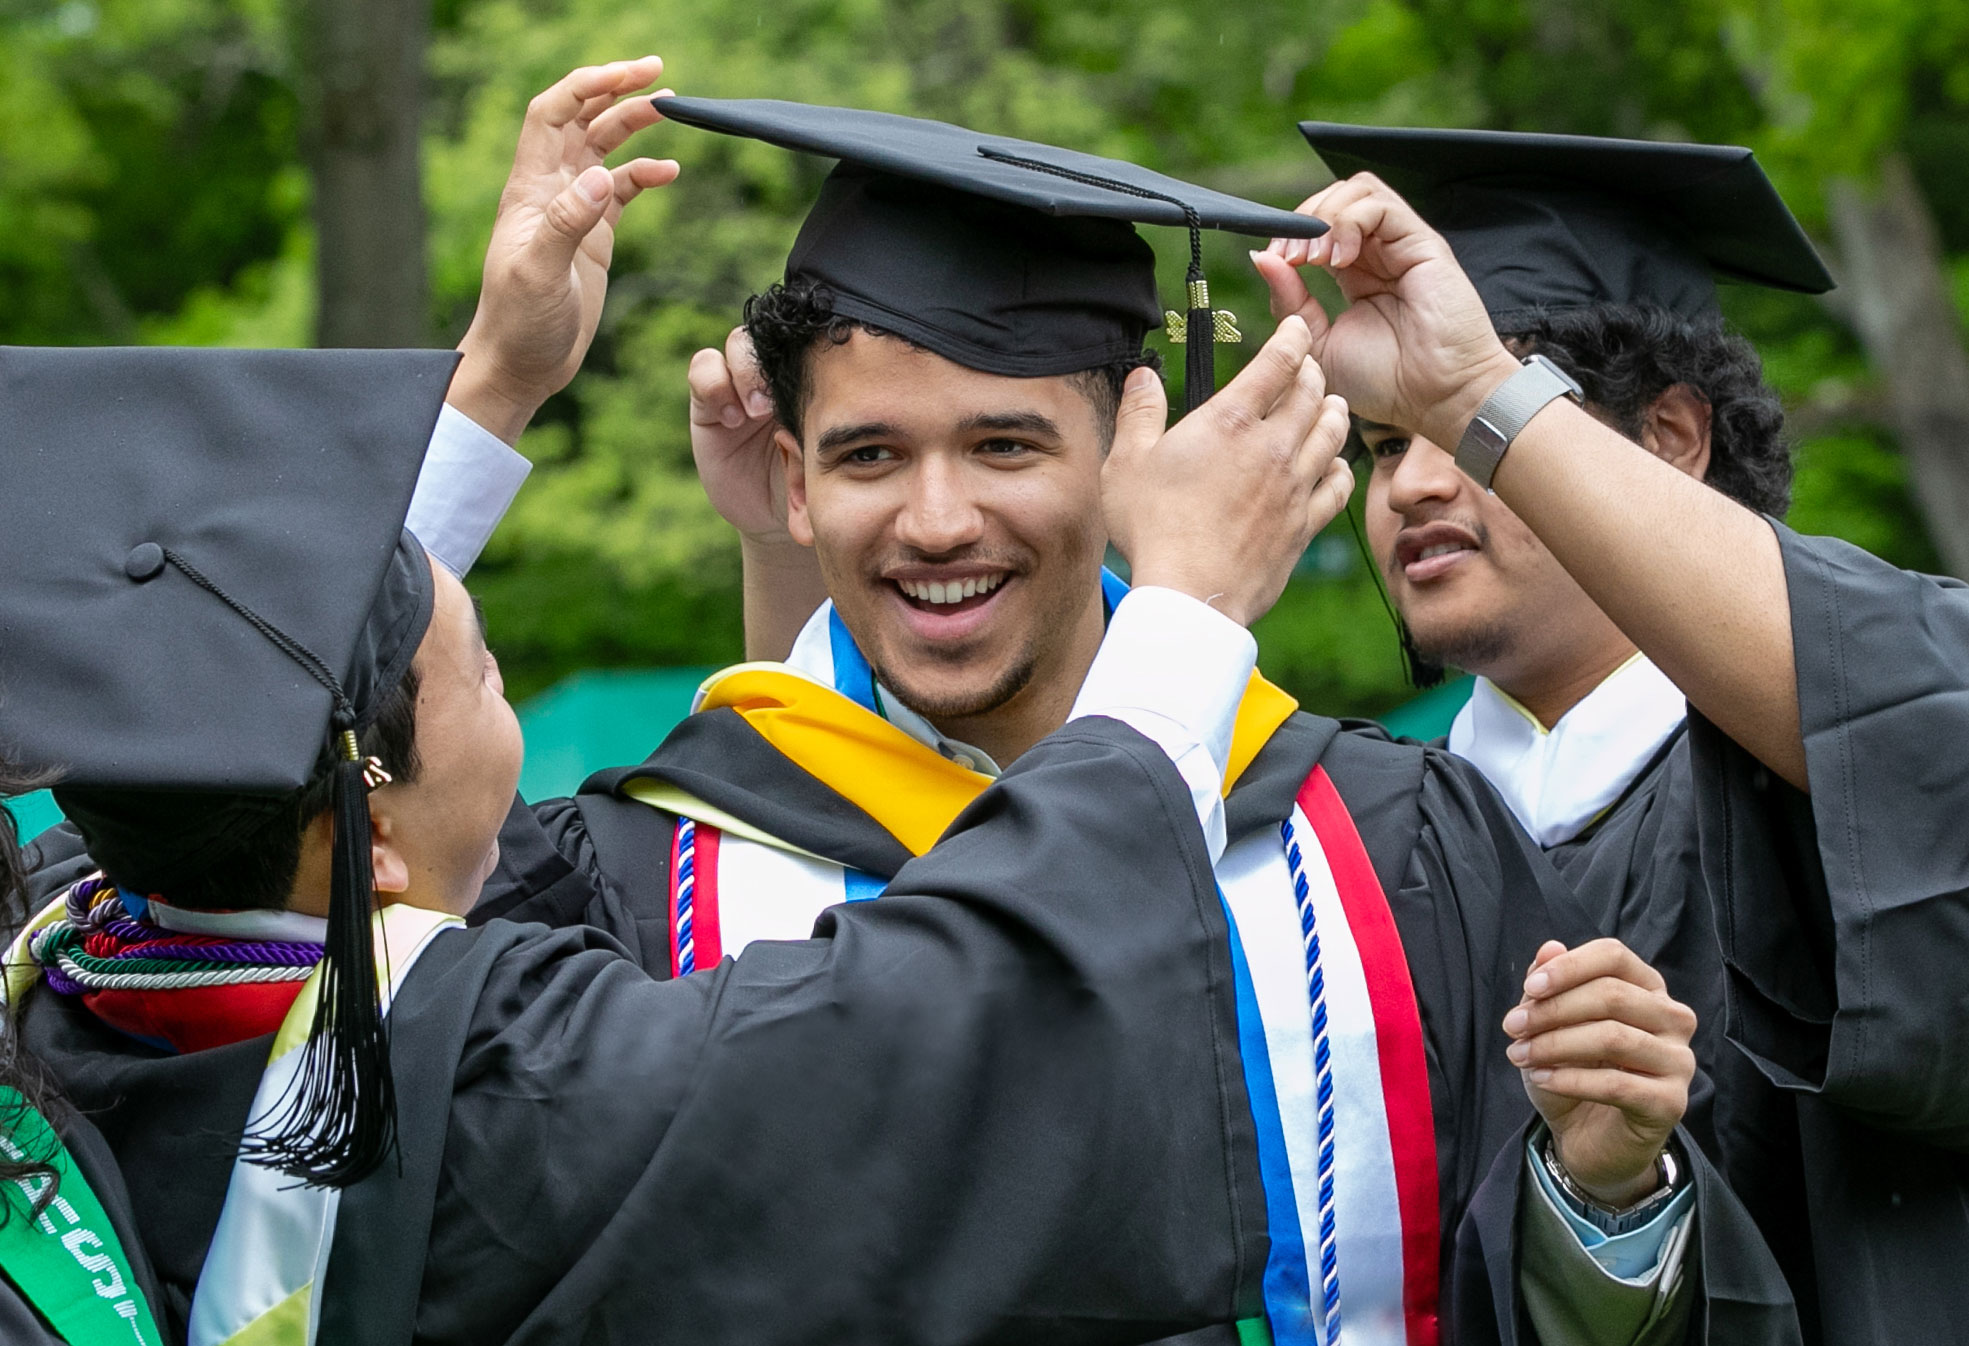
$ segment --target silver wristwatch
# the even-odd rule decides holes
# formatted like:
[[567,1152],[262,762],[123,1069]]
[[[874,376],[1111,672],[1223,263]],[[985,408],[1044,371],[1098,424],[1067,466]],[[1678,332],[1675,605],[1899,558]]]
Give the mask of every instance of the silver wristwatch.
[[1580,1216],[1610,1237],[1640,1228],[1656,1217],[1680,1191],[1685,1181],[1684,1169],[1671,1144],[1664,1147],[1657,1160],[1658,1187],[1629,1207],[1619,1208],[1595,1199],[1578,1186],[1559,1159],[1555,1136],[1548,1131],[1544,1139],[1543,1157],[1546,1169],[1568,1205]]
[[1531,418],[1551,402],[1563,396],[1583,405],[1583,391],[1579,383],[1546,356],[1535,354],[1525,358],[1522,367],[1492,393],[1469,424],[1456,447],[1454,456],[1458,467],[1486,491],[1505,452]]

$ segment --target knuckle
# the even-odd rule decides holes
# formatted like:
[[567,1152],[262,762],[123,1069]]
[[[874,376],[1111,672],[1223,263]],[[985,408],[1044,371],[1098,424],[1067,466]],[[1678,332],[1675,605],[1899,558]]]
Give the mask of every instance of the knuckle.
[[1247,435],[1262,422],[1243,402],[1228,401],[1217,407],[1216,416],[1220,429],[1227,434],[1238,438]]
[[1652,1035],[1634,1025],[1622,1022],[1614,1024],[1610,1045],[1623,1056],[1638,1056],[1648,1051],[1654,1042]]

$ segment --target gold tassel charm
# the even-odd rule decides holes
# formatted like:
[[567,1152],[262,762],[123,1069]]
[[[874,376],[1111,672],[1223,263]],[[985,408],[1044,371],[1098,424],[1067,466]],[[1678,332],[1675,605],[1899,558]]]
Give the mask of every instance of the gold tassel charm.
[[[1195,280],[1187,284],[1187,298],[1190,311],[1210,310],[1212,319],[1212,340],[1218,344],[1235,344],[1242,342],[1242,334],[1236,325],[1235,314],[1227,310],[1211,310],[1207,281]],[[1188,339],[1188,315],[1172,310],[1165,310],[1165,330],[1168,340],[1174,344],[1185,344]]]

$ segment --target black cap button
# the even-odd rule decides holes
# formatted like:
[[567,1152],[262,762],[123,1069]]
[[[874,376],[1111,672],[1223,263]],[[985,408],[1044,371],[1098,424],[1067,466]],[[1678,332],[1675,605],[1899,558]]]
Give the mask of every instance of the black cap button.
[[166,560],[162,547],[152,542],[144,542],[131,549],[126,558],[124,565],[125,573],[134,581],[142,582],[150,580],[164,569]]

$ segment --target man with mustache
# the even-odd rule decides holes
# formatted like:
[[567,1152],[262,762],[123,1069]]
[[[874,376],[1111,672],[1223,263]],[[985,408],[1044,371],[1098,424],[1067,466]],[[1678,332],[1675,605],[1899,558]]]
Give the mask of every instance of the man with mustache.
[[[1091,492],[1104,454],[1161,432],[1165,412],[1157,380],[1132,368],[1155,312],[1153,275],[1133,231],[1098,222],[1141,217],[1141,199],[1173,199],[1245,220],[1197,189],[1086,156],[844,110],[665,101],[668,117],[842,157],[779,285],[748,306],[748,329],[783,430],[776,448],[789,473],[793,536],[814,544],[832,601],[806,626],[788,671],[739,668],[706,685],[701,710],[643,765],[596,776],[576,798],[514,813],[480,913],[595,921],[623,934],[648,966],[686,975],[757,939],[797,937],[830,905],[876,896],[903,860],[928,848],[960,805],[1086,693],[1086,652],[1122,590],[1098,575],[1104,536]],[[1641,960],[1579,924],[1570,898],[1493,800],[1451,759],[1343,733],[1255,681],[1236,728],[1220,880],[1235,923],[1232,960],[1246,989],[1238,1022],[1261,1149],[1273,1156],[1266,1196],[1274,1232],[1266,1321],[1284,1339],[1331,1339],[1345,1313],[1350,1339],[1414,1339],[1433,1330],[1455,1229],[1495,1158],[1491,1202],[1514,1213],[1524,1171],[1527,1209],[1558,1237],[1542,1247],[1585,1255],[1554,1194],[1568,1171],[1607,1208],[1616,1239],[1647,1226],[1614,1294],[1626,1307],[1581,1317],[1618,1340],[1675,1339],[1689,1320],[1680,1269],[1681,1196],[1699,1154],[1661,1166],[1663,1124],[1680,1115],[1688,1019]],[[1487,1029],[1528,996],[1558,1005],[1549,1050],[1580,1065],[1524,1076]],[[1734,1281],[1706,1264],[1739,1230],[1724,1194],[1703,1182],[1705,1321],[1748,1321],[1722,1309],[1763,1273],[1754,1253]],[[1484,1271],[1470,1266],[1458,1318],[1473,1332],[1516,1331],[1517,1304],[1491,1305]],[[699,429],[722,419],[714,357],[693,367]],[[1561,1133],[1552,1151],[1523,1149],[1526,1087]],[[1781,1340],[1790,1309],[1751,1296],[1735,1309]],[[1626,986],[1575,1024],[1569,990]],[[1260,357],[1259,372],[1299,339],[1289,323]],[[1057,222],[1028,203],[1039,192],[1066,194]],[[1491,1269],[1508,1302],[1516,1288],[1508,1252]],[[1216,317],[1193,288],[1188,332]],[[1230,394],[1199,414],[1250,416]]]
[[[1728,1045],[1711,1044],[1723,1165],[1782,1259],[1810,1340],[1881,1342],[1946,1338],[1964,1309],[1957,1263],[1969,1236],[1962,1173],[1969,1100],[1953,1062],[1963,1027],[1959,998],[1942,992],[1962,944],[1963,892],[1956,759],[1946,753],[1929,769],[1930,743],[1948,740],[1961,703],[1961,615],[1952,584],[1902,574],[1835,540],[1802,538],[1677,469],[1655,417],[1644,449],[1581,407],[1559,380],[1504,344],[1486,308],[1485,251],[1465,257],[1374,173],[1356,173],[1304,203],[1336,227],[1310,248],[1282,240],[1261,263],[1278,313],[1301,313],[1317,330],[1323,363],[1365,421],[1396,429],[1409,455],[1455,444],[1456,465],[1524,522],[1595,606],[1689,696],[1687,743],[1631,776],[1642,785],[1599,823],[1610,843],[1585,832],[1570,872],[1589,901],[1620,903],[1625,921],[1667,929],[1714,913],[1707,942],[1684,937],[1685,976],[1721,1003]],[[1291,266],[1305,261],[1331,269],[1351,306],[1329,325]],[[1656,147],[1565,142],[1574,154],[1640,155]],[[1709,151],[1738,165],[1737,190],[1720,197],[1742,212],[1746,151]],[[1383,165],[1432,200],[1399,156]],[[1677,394],[1706,421],[1710,407],[1693,389]],[[1685,232],[1666,265],[1689,267]],[[1658,201],[1625,206],[1652,220]],[[1533,266],[1518,283],[1546,283]]]

